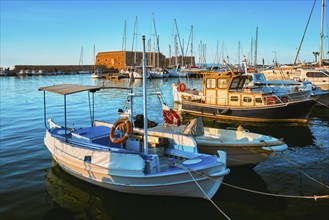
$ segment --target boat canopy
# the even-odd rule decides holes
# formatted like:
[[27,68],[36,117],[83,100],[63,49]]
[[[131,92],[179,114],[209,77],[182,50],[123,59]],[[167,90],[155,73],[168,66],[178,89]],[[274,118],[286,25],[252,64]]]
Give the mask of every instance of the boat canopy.
[[98,91],[103,87],[97,86],[90,86],[71,84],[62,84],[58,85],[50,86],[46,87],[42,87],[37,90],[42,91],[46,91],[54,93],[63,95],[67,95],[71,94],[85,91],[94,92]]

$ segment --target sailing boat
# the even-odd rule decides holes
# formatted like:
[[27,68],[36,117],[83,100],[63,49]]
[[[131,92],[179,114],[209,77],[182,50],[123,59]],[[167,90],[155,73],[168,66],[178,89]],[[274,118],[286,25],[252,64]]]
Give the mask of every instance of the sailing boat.
[[94,46],[94,69],[92,75],[91,73],[91,78],[95,79],[99,79],[102,78],[101,71],[101,70],[97,68],[98,69],[95,69],[96,67],[95,48],[95,44]]
[[[62,84],[39,88],[39,91],[44,91],[44,99],[46,99],[46,92],[59,94],[64,96],[64,126],[57,125],[53,120],[49,119],[49,128],[46,122],[46,100],[44,100],[44,113],[46,130],[44,141],[46,146],[59,166],[68,173],[84,181],[109,189],[121,192],[146,195],[171,196],[193,197],[211,199],[219,188],[224,177],[230,172],[226,167],[226,153],[222,151],[217,151],[218,156],[199,153],[195,139],[191,135],[174,134],[166,138],[160,138],[149,136],[147,132],[146,87],[146,80],[143,80],[144,114],[144,136],[131,136],[132,128],[131,124],[133,95],[133,89],[125,87],[111,87]],[[107,122],[94,120],[94,97],[97,92],[105,89],[119,89],[128,91],[128,97],[130,101],[130,108],[125,116],[118,119],[113,125]],[[67,125],[66,102],[69,95],[88,91],[91,126],[70,128]],[[145,36],[143,36],[143,76],[146,77]]]
[[90,74],[90,71],[82,69],[84,68],[83,61],[83,46],[81,49],[80,59],[79,60],[80,71],[77,72],[80,74]]

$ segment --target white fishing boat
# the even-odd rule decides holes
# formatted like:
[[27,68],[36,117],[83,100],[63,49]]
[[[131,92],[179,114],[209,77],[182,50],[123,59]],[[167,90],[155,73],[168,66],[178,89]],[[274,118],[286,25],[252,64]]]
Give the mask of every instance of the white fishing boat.
[[163,70],[160,68],[154,68],[149,71],[150,75],[150,77],[155,78],[168,78],[169,76],[169,75],[168,71],[164,70]]
[[[240,126],[236,129],[228,128],[230,129],[223,129],[204,127],[201,118],[196,118],[188,125],[175,126],[168,123],[150,128],[148,130],[149,135],[157,137],[166,137],[175,134],[192,134],[195,138],[200,152],[208,154],[216,154],[217,149],[227,152],[227,167],[240,166],[245,166],[247,165],[254,166],[261,162],[265,161],[269,155],[285,151],[289,148],[283,141],[273,137],[250,132]],[[143,134],[143,128],[134,127],[134,133],[139,134]]]
[[[198,152],[197,144],[193,136],[184,134],[173,134],[167,138],[157,138],[147,134],[147,126],[144,130],[144,136],[131,135],[132,130],[131,123],[132,107],[127,112],[126,117],[120,118],[112,125],[106,121],[94,121],[94,98],[96,91],[110,89],[105,87],[64,84],[38,88],[44,92],[44,100],[47,92],[59,94],[64,96],[64,125],[57,125],[50,118],[48,127],[46,123],[47,113],[45,105],[44,112],[46,131],[44,142],[52,156],[63,170],[83,180],[96,185],[113,190],[128,193],[147,195],[194,197],[210,199],[220,187],[222,180],[230,171],[226,167],[226,153],[218,150],[218,156],[203,154]],[[76,124],[76,128],[68,128],[66,108],[67,96],[83,92],[88,92],[90,117],[91,121],[90,126],[82,127]],[[144,114],[147,115],[146,108],[146,80],[143,80]],[[133,92],[131,88],[118,88],[128,90],[128,98],[133,102]],[[143,35],[144,57],[145,66],[145,38]]]
[[91,74],[91,78],[94,79],[98,79],[102,78],[101,72],[102,71],[97,68],[96,71]]

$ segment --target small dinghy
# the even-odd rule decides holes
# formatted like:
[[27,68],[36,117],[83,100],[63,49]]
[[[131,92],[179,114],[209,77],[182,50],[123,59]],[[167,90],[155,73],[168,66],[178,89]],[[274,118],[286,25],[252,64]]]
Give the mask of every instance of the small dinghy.
[[[192,134],[196,140],[200,152],[208,154],[216,154],[217,149],[227,152],[227,165],[231,167],[235,166],[250,165],[255,165],[267,159],[266,158],[271,154],[284,151],[288,149],[288,147],[283,141],[273,137],[250,132],[240,126],[236,129],[221,129],[205,127],[203,125],[202,118],[199,117],[191,121],[189,125],[184,125],[176,126],[165,122],[163,125],[153,127],[148,129],[148,133],[153,136],[164,137],[170,136],[172,134]],[[143,133],[143,129],[134,127],[134,132],[139,134]]]

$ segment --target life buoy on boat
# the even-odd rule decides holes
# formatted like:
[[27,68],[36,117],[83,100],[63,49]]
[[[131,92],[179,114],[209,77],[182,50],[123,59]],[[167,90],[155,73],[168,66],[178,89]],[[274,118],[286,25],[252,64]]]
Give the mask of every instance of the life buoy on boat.
[[[124,118],[120,118],[122,119],[117,120],[113,125],[110,131],[110,139],[113,144],[118,144],[123,143],[127,140],[131,133],[131,123],[128,119]],[[126,127],[124,136],[118,139],[114,137],[115,130],[116,130],[118,126],[122,125],[123,123],[125,127]]]
[[270,96],[266,98],[266,105],[272,105],[276,103],[275,98],[271,96]]
[[173,110],[172,109],[168,110],[163,110],[162,112],[163,118],[165,123],[171,124],[176,126],[180,126],[181,124],[181,120],[177,113]]
[[289,100],[290,99],[286,96],[282,96],[281,99],[281,100],[283,103],[287,103]]
[[179,84],[179,90],[180,92],[184,92],[186,88],[185,82],[184,84],[183,82]]

